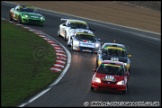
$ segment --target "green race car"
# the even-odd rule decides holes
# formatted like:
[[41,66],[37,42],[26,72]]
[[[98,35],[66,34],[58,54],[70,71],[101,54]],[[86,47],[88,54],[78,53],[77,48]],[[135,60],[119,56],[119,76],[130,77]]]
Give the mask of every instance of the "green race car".
[[45,21],[45,17],[39,13],[37,9],[35,7],[26,5],[18,5],[14,8],[11,8],[11,9],[9,13],[9,20],[14,20],[18,21],[19,24],[23,23],[24,24],[32,24],[43,25],[43,24]]

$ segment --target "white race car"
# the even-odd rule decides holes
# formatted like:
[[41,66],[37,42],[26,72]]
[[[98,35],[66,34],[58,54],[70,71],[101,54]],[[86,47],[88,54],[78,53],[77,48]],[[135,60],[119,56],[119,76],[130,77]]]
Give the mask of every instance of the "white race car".
[[100,40],[100,38],[96,38],[94,34],[85,33],[81,32],[77,32],[79,33],[76,33],[76,35],[73,35],[70,40],[71,49],[74,50],[85,52],[97,53],[98,52],[101,45]]
[[62,36],[67,42],[67,45],[70,45],[70,40],[71,36],[76,34],[78,32],[82,32],[86,33],[93,34],[93,32],[94,30],[88,26],[88,25],[85,21],[72,19],[67,19],[61,18],[61,21],[65,21],[65,22],[59,25],[58,34],[58,36]]

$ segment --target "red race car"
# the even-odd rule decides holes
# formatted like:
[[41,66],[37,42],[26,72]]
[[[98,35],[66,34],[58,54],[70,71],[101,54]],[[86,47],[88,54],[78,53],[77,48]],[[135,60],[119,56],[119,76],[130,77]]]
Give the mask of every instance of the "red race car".
[[126,67],[123,62],[107,60],[104,60],[99,67],[95,70],[94,70],[95,72],[92,78],[91,89],[93,91],[99,89],[103,89],[113,91],[121,91],[122,93],[126,93],[128,89],[129,73]]

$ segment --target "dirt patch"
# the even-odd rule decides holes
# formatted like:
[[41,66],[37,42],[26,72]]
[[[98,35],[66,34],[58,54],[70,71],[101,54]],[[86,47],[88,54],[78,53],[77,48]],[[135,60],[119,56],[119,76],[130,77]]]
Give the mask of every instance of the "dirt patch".
[[127,26],[144,29],[144,30],[148,30],[156,32],[161,33],[161,12],[155,11],[145,8],[140,8],[140,7],[127,4],[120,3],[112,1],[29,1],[13,1],[20,4],[34,5],[32,6],[34,6],[50,10],[58,11],[60,12],[67,13],[79,16],[93,19],[98,20],[114,23]]

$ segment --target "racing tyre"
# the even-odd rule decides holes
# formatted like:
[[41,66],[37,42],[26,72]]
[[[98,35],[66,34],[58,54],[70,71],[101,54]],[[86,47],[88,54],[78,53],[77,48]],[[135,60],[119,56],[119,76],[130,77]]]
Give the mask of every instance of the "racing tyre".
[[98,67],[98,58],[96,61],[96,70]]
[[20,16],[18,18],[18,23],[21,24],[22,24],[22,20]]
[[95,90],[95,88],[91,86],[90,90],[91,88],[91,91],[93,91]]
[[91,86],[90,90],[94,92],[98,91],[97,90],[97,89]]
[[67,46],[70,47],[70,45],[67,40]]
[[13,20],[10,12],[9,16],[9,20],[12,21]]
[[71,50],[73,50],[73,42],[72,40]]

